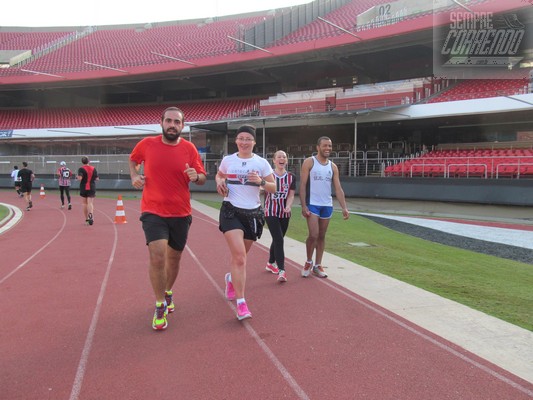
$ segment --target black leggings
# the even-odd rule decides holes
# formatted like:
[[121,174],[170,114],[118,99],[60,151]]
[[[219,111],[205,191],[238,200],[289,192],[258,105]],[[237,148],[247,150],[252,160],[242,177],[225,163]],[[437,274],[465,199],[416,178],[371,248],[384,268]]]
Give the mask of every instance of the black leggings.
[[267,216],[265,219],[272,237],[272,243],[270,247],[269,263],[273,263],[275,262],[280,270],[284,270],[285,255],[284,254],[284,237],[288,229],[290,218],[282,218]]
[[64,193],[66,193],[67,199],[69,204],[71,203],[71,199],[69,189],[71,189],[67,186],[59,186],[60,192],[60,194],[61,204],[64,205]]

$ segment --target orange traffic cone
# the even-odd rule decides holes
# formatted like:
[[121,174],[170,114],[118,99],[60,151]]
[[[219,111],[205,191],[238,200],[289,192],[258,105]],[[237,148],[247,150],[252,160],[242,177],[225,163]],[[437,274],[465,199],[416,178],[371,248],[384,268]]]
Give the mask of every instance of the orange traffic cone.
[[45,185],[41,184],[40,193],[40,198],[43,199],[45,198],[45,191],[44,186]]
[[120,196],[119,194],[116,209],[116,213],[114,223],[118,224],[127,223],[121,194]]

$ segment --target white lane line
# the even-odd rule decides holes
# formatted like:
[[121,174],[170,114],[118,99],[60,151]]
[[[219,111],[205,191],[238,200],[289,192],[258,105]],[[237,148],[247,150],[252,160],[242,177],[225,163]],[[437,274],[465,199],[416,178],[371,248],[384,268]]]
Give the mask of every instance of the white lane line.
[[21,209],[17,207],[10,204],[4,203],[0,203],[0,204],[8,209],[9,213],[7,217],[0,221],[0,234],[1,234],[12,228],[15,225],[21,220],[23,214]]
[[28,258],[0,280],[0,284],[4,283],[8,279],[21,269],[37,256],[53,242],[63,231],[66,225],[67,220],[66,215],[62,212],[63,218],[63,224],[56,234],[45,244]]
[[[321,283],[325,284],[354,301],[373,311],[414,334],[452,354],[462,360],[468,363],[529,396],[533,397],[533,391],[510,379],[504,376],[490,368],[478,362],[447,345],[417,329],[418,325],[415,328],[407,324],[393,312],[388,313],[368,302],[372,302],[371,299],[364,301],[359,298],[349,289],[343,287],[341,283],[335,282],[339,287],[321,278],[311,278],[318,279]],[[293,267],[299,271],[301,270],[301,265],[287,257],[285,265]],[[263,244],[258,243],[261,250],[268,254],[268,247]],[[355,214],[364,214],[379,217],[384,216],[380,214],[360,213],[352,213]],[[217,225],[211,218],[198,218]],[[408,217],[387,216],[391,219],[399,219],[397,218],[407,219]],[[439,338],[443,335],[437,332],[435,333]],[[410,218],[418,221],[423,218]],[[449,233],[455,233],[454,230]],[[517,232],[525,232],[521,230]],[[216,283],[212,283],[217,287]],[[479,357],[484,358],[478,354]],[[415,223],[415,221],[409,223]]]
[[[243,323],[248,332],[256,342],[266,355],[268,359],[272,362],[284,379],[289,385],[300,399],[305,400],[309,400],[309,397],[303,389],[299,385],[294,378],[280,360],[276,357],[274,353],[260,337],[248,321],[243,321]],[[193,253],[189,246],[185,246],[188,252],[211,283],[219,293],[222,298],[224,298],[224,292],[219,286],[216,281]],[[235,314],[236,314],[236,307],[230,302],[226,302]]]
[[366,213],[360,213],[358,212],[354,214],[365,216],[370,216],[394,220],[441,231],[447,233],[491,242],[526,248],[527,249],[533,249],[533,231],[517,230],[513,229],[460,223],[429,219],[421,217],[412,217],[394,216],[382,214]]
[[464,361],[485,372],[499,380],[524,393],[533,398],[533,390],[529,389],[493,370],[493,369],[478,362],[447,345],[417,329],[407,324],[395,316],[393,312],[388,313],[358,298],[347,289],[336,286],[323,279],[314,277],[311,279],[319,279],[319,281],[356,302],[403,328],[440,348]]
[[94,339],[98,321],[100,314],[105,293],[113,263],[118,241],[118,233],[116,225],[110,217],[102,212],[99,213],[103,215],[110,221],[114,231],[114,241],[107,267],[101,286],[95,309],[92,318],[78,366],[71,393],[69,399],[74,400],[78,399],[81,389],[86,370],[87,363]]

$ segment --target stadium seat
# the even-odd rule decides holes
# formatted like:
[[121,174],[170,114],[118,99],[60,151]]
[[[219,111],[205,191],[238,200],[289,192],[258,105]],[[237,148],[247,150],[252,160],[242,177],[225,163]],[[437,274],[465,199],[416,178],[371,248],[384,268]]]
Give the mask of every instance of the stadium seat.
[[[61,128],[95,126],[140,125],[152,124],[157,121],[157,117],[168,105],[148,105],[144,106],[119,106],[103,108],[90,107],[84,108],[59,108],[38,110],[34,109],[27,109],[5,110],[0,111],[2,118],[0,118],[0,129],[28,129],[37,126],[45,128]],[[185,112],[188,121],[217,120],[227,118],[231,118],[245,114],[251,109],[258,107],[259,99],[240,99],[238,100],[210,101],[181,104],[177,105]]]

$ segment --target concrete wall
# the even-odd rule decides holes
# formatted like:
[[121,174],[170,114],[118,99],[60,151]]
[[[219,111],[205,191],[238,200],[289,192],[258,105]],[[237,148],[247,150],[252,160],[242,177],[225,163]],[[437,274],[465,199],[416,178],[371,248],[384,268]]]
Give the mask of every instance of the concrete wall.
[[347,197],[375,198],[413,200],[441,201],[446,202],[463,202],[481,204],[515,205],[528,206],[533,205],[533,181],[526,179],[483,179],[479,178],[461,179],[419,178],[349,178],[342,181],[344,190]]

